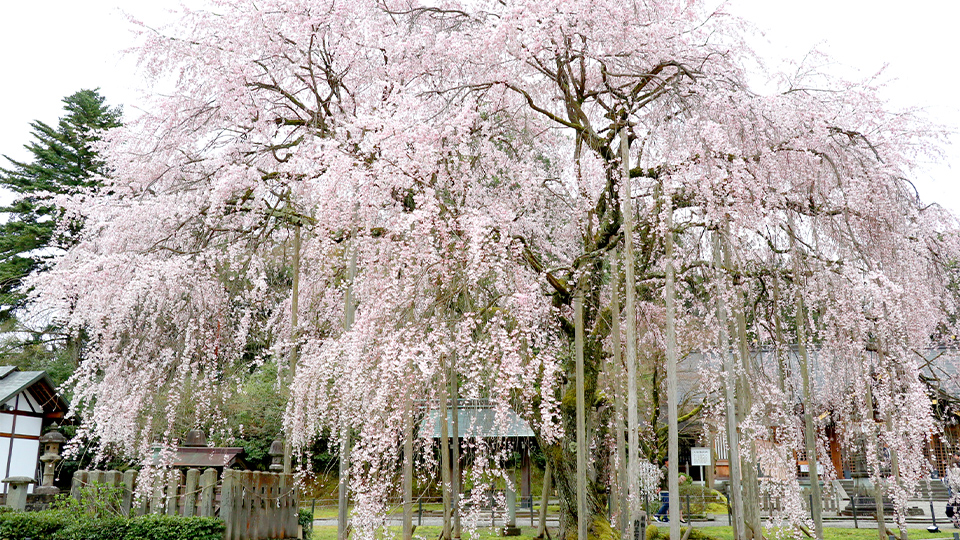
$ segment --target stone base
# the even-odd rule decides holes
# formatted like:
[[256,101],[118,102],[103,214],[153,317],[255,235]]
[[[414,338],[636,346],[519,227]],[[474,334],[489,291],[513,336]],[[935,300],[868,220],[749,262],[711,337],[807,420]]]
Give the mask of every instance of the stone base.
[[521,528],[514,526],[504,526],[500,531],[500,536],[506,537],[515,536],[521,536]]
[[61,492],[59,488],[52,486],[42,486],[34,489],[33,493],[37,495],[57,495]]

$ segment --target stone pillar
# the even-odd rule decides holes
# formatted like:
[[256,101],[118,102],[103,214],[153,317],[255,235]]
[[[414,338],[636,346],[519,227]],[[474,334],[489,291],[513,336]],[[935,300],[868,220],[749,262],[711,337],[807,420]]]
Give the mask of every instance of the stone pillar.
[[[518,536],[522,533],[516,524],[517,508],[517,500],[516,489],[509,481],[505,490],[507,511],[507,518],[505,526],[501,531],[501,536]],[[493,513],[493,506],[491,510]]]
[[15,510],[24,511],[26,506],[27,494],[28,485],[37,483],[34,478],[23,476],[15,476],[3,479],[2,482],[8,485],[6,502],[6,506]]

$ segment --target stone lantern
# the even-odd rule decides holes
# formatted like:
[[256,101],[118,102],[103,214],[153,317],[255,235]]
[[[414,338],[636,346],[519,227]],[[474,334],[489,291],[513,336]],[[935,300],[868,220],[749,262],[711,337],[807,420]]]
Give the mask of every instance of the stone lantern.
[[40,459],[43,464],[43,471],[41,485],[33,491],[38,494],[50,494],[54,495],[59,493],[59,489],[53,486],[55,471],[55,467],[62,459],[60,452],[60,448],[68,439],[57,430],[55,424],[55,429],[41,436],[39,440],[44,452]]
[[283,472],[284,466],[283,467],[284,443],[280,440],[274,440],[271,444],[268,454],[272,457],[272,462],[269,468],[270,471],[275,472]]

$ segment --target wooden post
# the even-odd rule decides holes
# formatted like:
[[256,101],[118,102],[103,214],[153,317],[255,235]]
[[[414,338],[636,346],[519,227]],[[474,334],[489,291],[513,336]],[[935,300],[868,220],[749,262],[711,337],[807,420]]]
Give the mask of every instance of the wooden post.
[[[121,474],[118,470],[110,470],[105,473],[104,480],[107,487],[112,490],[118,488],[122,489]],[[119,508],[114,509],[122,514],[122,496],[121,500],[117,502],[120,504]],[[115,499],[111,494],[110,500],[112,505]],[[115,493],[115,491],[111,491],[110,494]]]
[[109,470],[104,473],[104,482],[108,488],[113,488],[119,486],[120,484],[121,473],[116,470]]
[[86,484],[87,472],[83,470],[78,470],[74,472],[71,484],[70,496],[79,502],[81,499],[81,489]]
[[[220,519],[224,521],[225,527],[224,540],[238,540],[237,519],[235,505],[236,489],[235,491],[236,475],[236,471],[225,469],[222,476],[221,493]],[[204,477],[208,477],[205,472]],[[208,472],[213,469],[207,469]]]
[[520,491],[521,507],[525,504],[529,504],[531,513],[532,513],[531,482],[531,463],[529,443],[525,440],[521,445]]
[[[738,397],[737,420],[742,421],[752,406],[752,393],[750,386],[751,360],[744,312],[746,300],[741,291],[737,291],[736,297],[735,316],[738,349],[743,374],[737,378],[737,388],[736,393]],[[741,454],[740,475],[742,494],[743,515],[746,536],[755,540],[762,540],[762,524],[760,514],[760,498],[756,462]],[[724,250],[725,266],[729,272],[735,269],[730,242],[729,222],[724,224]],[[755,441],[751,438],[749,455],[755,459],[757,453]]]
[[453,522],[453,539],[461,539],[460,502],[460,487],[461,483],[459,441],[459,391],[458,374],[456,370],[455,355],[451,355],[450,378],[451,420],[451,430],[453,438],[451,461],[451,473],[452,479],[451,483]]
[[681,503],[679,489],[679,462],[677,402],[678,398],[677,361],[675,319],[675,271],[673,261],[674,247],[672,225],[672,196],[664,190],[665,211],[665,251],[666,277],[665,281],[666,327],[666,360],[668,403],[668,475],[670,534],[671,540],[680,540],[680,517]]
[[443,506],[443,521],[441,535],[442,540],[451,540],[451,495],[450,491],[451,485],[449,428],[448,421],[448,400],[447,371],[445,357],[441,357],[441,363],[439,371],[440,378],[439,387],[440,446],[441,460],[441,486]]
[[[883,490],[881,485],[881,481],[878,474],[874,483],[874,495],[876,514],[878,535],[881,540],[887,540],[888,533],[885,525],[884,510],[882,499],[883,497]],[[872,396],[871,382],[868,375],[866,391],[867,413],[872,422],[873,434],[876,449],[879,448],[879,435],[877,432],[876,420],[874,414],[874,406]]]
[[163,514],[164,492],[164,486],[157,484],[153,489],[153,496],[150,502],[150,513],[155,514]]
[[199,483],[200,471],[194,468],[190,468],[186,474],[186,481],[184,493],[184,506],[183,517],[191,517],[196,515],[197,492]]
[[[615,413],[613,417],[617,453],[616,490],[612,495],[616,504],[616,514],[618,518],[615,528],[623,539],[626,535],[629,509],[626,441],[624,434],[626,415],[622,385],[616,385],[614,399]],[[620,373],[623,357],[620,328],[620,320],[621,314],[619,298],[620,292],[620,283],[619,252],[615,248],[611,253],[611,337],[613,348],[613,357],[611,363],[611,373]]]
[[[299,350],[298,345],[299,336],[298,327],[299,295],[300,265],[301,237],[301,226],[298,220],[294,230],[292,290],[291,295],[291,347],[289,372],[289,380],[287,390],[288,397],[290,388],[295,378]],[[283,472],[289,475],[292,471],[292,446],[289,442],[289,436],[284,444],[283,467]]]
[[[341,441],[339,465],[338,500],[338,529],[337,536],[338,540],[347,540],[348,530],[349,478],[350,456],[352,443],[350,429],[343,417],[341,421]],[[348,267],[347,286],[345,298],[343,329],[346,333],[352,328],[355,316],[356,305],[353,296],[353,288],[356,275],[356,264],[357,260],[356,245],[351,248],[350,260]]]
[[408,393],[406,397],[405,412],[403,479],[403,540],[412,540],[413,530],[413,418],[413,405],[412,396]]
[[128,470],[123,473],[122,478],[123,487],[121,497],[122,512],[124,516],[131,517],[132,504],[135,485],[136,471],[132,470]]
[[165,503],[165,513],[169,516],[175,516],[179,514],[179,489],[182,482],[182,473],[178,470],[172,470],[168,472],[168,478]]
[[539,511],[539,524],[536,538],[546,538],[546,525],[547,511],[551,489],[552,477],[551,462],[548,458],[545,463],[545,467],[541,499],[541,503]]
[[199,515],[202,517],[212,517],[214,514],[214,506],[217,478],[217,474],[216,470],[212,468],[208,468],[202,474],[200,480],[200,500]]
[[578,533],[577,540],[587,540],[590,517],[587,513],[586,481],[587,471],[587,462],[586,455],[589,445],[586,438],[585,419],[585,405],[584,356],[583,301],[582,292],[578,289],[574,297],[575,327],[576,382],[576,432],[577,454],[577,513]]
[[794,261],[794,274],[797,281],[796,308],[795,318],[800,368],[803,391],[805,452],[807,456],[812,499],[811,504],[811,513],[814,523],[816,539],[823,540],[822,503],[822,497],[819,484],[818,461],[816,451],[816,434],[813,422],[812,399],[812,392],[810,383],[808,353],[806,346],[805,319],[803,297],[799,287],[802,282],[801,276],[800,253],[796,246],[796,233],[792,214],[790,214],[788,224],[790,235],[790,245]]
[[627,377],[627,402],[628,454],[627,458],[628,500],[627,520],[631,538],[636,535],[632,529],[635,522],[636,506],[639,500],[639,430],[637,384],[636,317],[635,297],[636,287],[634,271],[635,259],[633,247],[634,216],[632,201],[632,185],[629,169],[629,148],[628,131],[625,126],[620,132],[620,149],[623,172],[623,183],[621,195],[623,210],[624,235],[625,305],[625,326]]
[[723,355],[726,404],[726,424],[730,477],[730,496],[735,519],[733,524],[734,530],[734,540],[745,540],[745,529],[741,488],[739,436],[737,424],[737,408],[735,388],[736,373],[735,360],[730,347],[727,331],[727,314],[722,288],[720,283],[722,275],[720,232],[714,232],[712,242],[715,270],[718,329],[720,341],[720,347]]

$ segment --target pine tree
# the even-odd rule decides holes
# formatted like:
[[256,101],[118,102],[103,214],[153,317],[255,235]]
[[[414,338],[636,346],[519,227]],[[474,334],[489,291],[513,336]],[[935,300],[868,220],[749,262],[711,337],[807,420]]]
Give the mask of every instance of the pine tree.
[[11,205],[0,210],[7,213],[8,219],[0,228],[0,320],[10,319],[16,309],[23,307],[25,296],[22,285],[24,278],[34,271],[42,270],[57,248],[66,248],[73,243],[72,236],[78,226],[61,227],[59,212],[49,199],[51,195],[69,193],[95,185],[97,177],[105,172],[103,163],[91,145],[99,139],[101,130],[120,126],[121,109],[106,106],[104,97],[95,89],[79,91],[63,99],[65,114],[54,127],[38,120],[31,123],[33,141],[24,146],[32,156],[32,162],[21,162],[3,155],[12,165],[11,169],[0,168],[0,185],[16,193],[17,197]]

